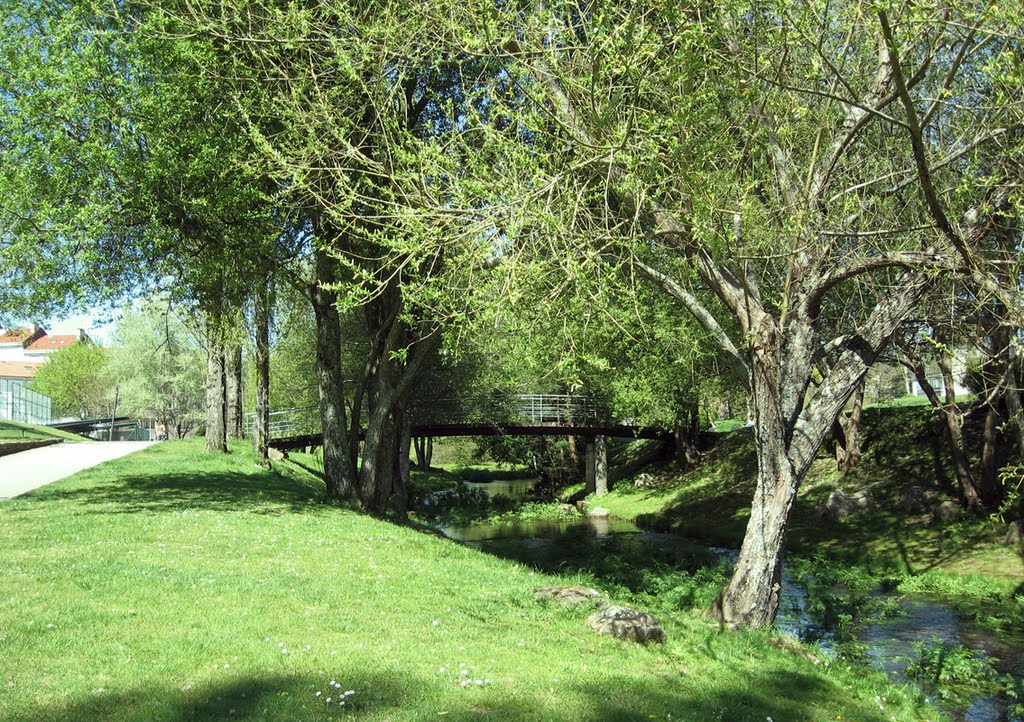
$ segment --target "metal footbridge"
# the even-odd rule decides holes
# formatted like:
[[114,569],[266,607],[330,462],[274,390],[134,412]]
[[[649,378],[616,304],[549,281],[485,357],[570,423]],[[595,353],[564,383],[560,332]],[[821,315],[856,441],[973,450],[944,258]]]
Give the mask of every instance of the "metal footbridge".
[[[613,420],[609,405],[599,397],[580,395],[556,395],[524,394],[425,400],[412,403],[407,412],[411,421],[412,437],[434,437],[512,435],[537,435],[663,439],[669,434],[662,429],[641,426],[631,422]],[[272,446],[283,450],[322,445],[319,408],[314,405],[274,411],[270,414],[269,434]],[[246,414],[245,419],[245,434],[254,435],[255,414]]]

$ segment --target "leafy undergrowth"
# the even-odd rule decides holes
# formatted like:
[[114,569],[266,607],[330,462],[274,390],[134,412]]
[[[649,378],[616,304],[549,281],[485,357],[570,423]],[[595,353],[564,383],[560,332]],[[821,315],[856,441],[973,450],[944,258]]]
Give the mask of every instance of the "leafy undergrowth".
[[594,635],[583,623],[588,610],[534,602],[532,589],[574,578],[544,574],[405,527],[370,519],[345,508],[320,503],[322,484],[314,474],[287,460],[263,471],[245,445],[234,445],[230,456],[203,455],[200,441],[167,442],[0,504],[0,548],[4,561],[0,616],[0,720],[23,722],[51,720],[321,720],[351,718],[374,720],[623,720],[652,719],[919,720],[938,716],[918,698],[877,675],[839,665],[816,665],[805,656],[774,648],[764,633],[720,633],[695,615],[665,614],[669,643],[645,648]]

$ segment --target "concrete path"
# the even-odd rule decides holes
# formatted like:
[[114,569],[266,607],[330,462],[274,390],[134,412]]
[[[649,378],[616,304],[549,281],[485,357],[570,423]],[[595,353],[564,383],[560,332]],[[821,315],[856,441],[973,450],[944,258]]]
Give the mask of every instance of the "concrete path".
[[145,448],[157,442],[146,441],[108,442],[67,442],[29,450],[0,458],[0,499],[10,498],[66,477],[82,470]]

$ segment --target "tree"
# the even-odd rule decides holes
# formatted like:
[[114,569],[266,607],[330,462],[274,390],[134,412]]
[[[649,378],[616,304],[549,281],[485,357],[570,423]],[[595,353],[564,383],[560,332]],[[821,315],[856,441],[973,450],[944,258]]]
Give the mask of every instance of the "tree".
[[24,309],[49,309],[164,285],[177,299],[195,303],[206,318],[209,379],[207,448],[225,451],[228,398],[224,356],[237,361],[239,337],[227,334],[244,299],[247,280],[265,269],[267,258],[275,258],[285,222],[277,211],[266,178],[247,172],[243,160],[252,149],[238,117],[223,111],[223,84],[193,71],[195,44],[170,38],[148,24],[152,19],[135,3],[114,8],[87,1],[57,4],[24,0],[5,0],[0,9],[4,24],[0,50],[4,63],[4,92],[0,99],[0,194],[6,199],[0,206],[0,276],[16,290],[8,301]]
[[204,364],[203,351],[166,299],[152,298],[142,303],[138,308],[125,312],[118,321],[109,355],[107,374],[118,386],[120,391],[119,408],[129,415],[158,419],[164,423],[170,438],[182,438],[199,429],[203,421],[204,406],[203,385]]
[[[500,189],[521,188],[520,217],[504,222],[524,252],[562,238],[560,257],[633,269],[691,313],[722,350],[752,400],[759,473],[750,516],[735,572],[711,611],[726,625],[765,625],[773,622],[779,601],[782,557],[788,521],[801,481],[828,432],[870,367],[939,274],[962,273],[1013,302],[1013,294],[994,287],[984,259],[993,228],[1015,212],[1022,177],[1016,133],[1022,98],[1006,89],[1022,75],[1015,51],[1022,26],[1019,11],[963,5],[887,8],[854,1],[840,4],[736,3],[708,8],[656,2],[627,6],[554,2],[527,11],[514,4],[480,13],[481,34],[522,90],[512,101],[496,95],[519,125],[493,130],[510,147]],[[514,149],[526,135],[535,150],[530,156]],[[533,115],[522,114],[523,98],[533,100]],[[1010,148],[996,157],[987,151],[997,143]]]
[[[461,107],[469,84],[462,82],[465,64],[446,54],[442,41],[451,28],[437,20],[447,16],[447,3],[418,3],[411,7],[375,7],[373,11],[327,2],[281,7],[272,3],[231,3],[212,9],[189,3],[146,4],[153,31],[192,48],[190,57],[197,74],[212,83],[228,82],[222,95],[255,151],[244,160],[243,166],[272,181],[275,199],[300,239],[300,259],[282,267],[284,279],[308,298],[317,324],[317,374],[324,445],[324,468],[328,497],[357,500],[362,507],[380,515],[402,495],[395,469],[396,444],[413,385],[438,346],[444,281],[466,251],[477,252],[468,242],[466,214],[460,214],[453,187],[462,176],[458,142]],[[370,342],[361,372],[350,387],[341,373],[342,316],[359,308]],[[365,438],[359,455],[359,429],[365,423]]]
[[107,350],[89,342],[80,341],[51,354],[47,363],[40,367],[29,387],[51,398],[55,416],[76,416],[83,419],[109,415],[114,383],[106,372],[109,356]]

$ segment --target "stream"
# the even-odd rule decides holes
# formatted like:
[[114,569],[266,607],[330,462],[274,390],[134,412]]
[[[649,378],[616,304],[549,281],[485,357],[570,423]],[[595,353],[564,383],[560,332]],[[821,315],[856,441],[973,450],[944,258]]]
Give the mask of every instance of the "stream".
[[[960,615],[952,605],[935,595],[888,593],[879,591],[871,594],[876,601],[883,602],[889,613],[871,618],[856,627],[855,641],[862,654],[858,657],[870,666],[883,670],[897,681],[907,682],[904,672],[910,659],[919,653],[922,644],[943,649],[943,645],[962,645],[979,657],[987,657],[1000,674],[1012,674],[1020,689],[1024,678],[1024,650],[1012,645]],[[506,525],[477,524],[442,529],[448,537],[492,554],[536,565],[539,559],[550,559],[560,554],[579,554],[579,543],[593,545],[588,553],[600,553],[601,546],[613,542],[620,544],[639,544],[652,550],[663,551],[682,546],[693,547],[693,542],[670,534],[647,532],[629,522],[615,519],[582,517],[577,520],[538,520]],[[804,641],[816,643],[823,654],[837,655],[839,645],[836,627],[812,613],[807,588],[783,572],[783,596],[776,625],[780,632]],[[958,699],[945,699],[944,704],[952,719],[962,722],[1024,722],[1024,717],[1011,712],[1011,700],[1001,696],[963,696]],[[711,557],[734,563],[738,552],[728,549],[710,549]],[[833,588],[829,594],[840,599],[845,595],[844,589]],[[923,693],[932,697],[938,691],[924,686]],[[509,489],[494,493],[509,494]]]

